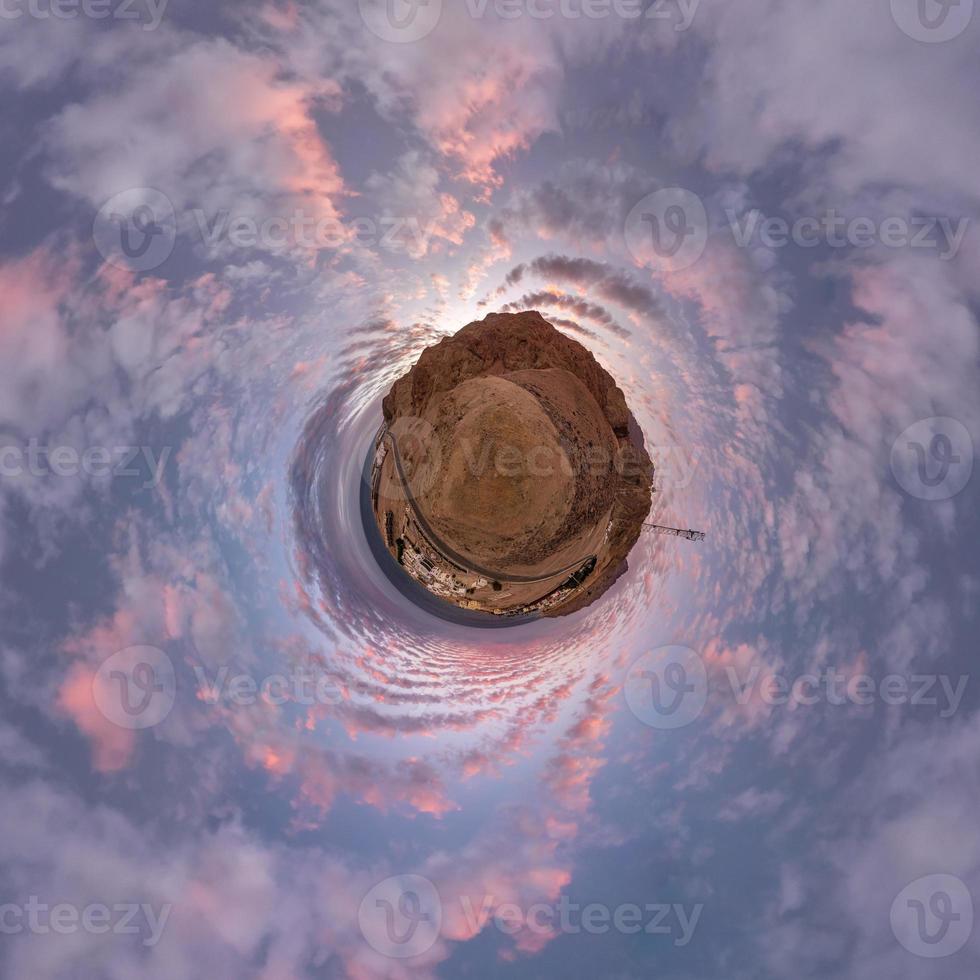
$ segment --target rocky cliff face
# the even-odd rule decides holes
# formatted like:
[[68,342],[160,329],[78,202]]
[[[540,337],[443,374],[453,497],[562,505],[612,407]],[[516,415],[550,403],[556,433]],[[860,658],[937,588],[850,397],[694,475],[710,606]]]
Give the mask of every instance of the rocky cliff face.
[[527,370],[554,368],[567,370],[582,382],[595,399],[616,435],[627,436],[630,415],[623,393],[586,348],[559,332],[536,311],[513,314],[490,314],[483,320],[470,323],[455,334],[426,349],[410,372],[397,382],[383,402],[384,416],[389,422],[397,415],[421,415],[424,407],[434,396],[451,389],[471,378]]
[[[456,566],[491,569],[499,587],[496,592],[522,608],[549,595],[537,608],[544,616],[565,614],[593,602],[627,568],[626,560],[650,508],[653,467],[621,389],[584,346],[560,333],[537,312],[489,315],[425,350],[414,367],[394,385],[383,401],[384,418],[393,434],[406,421],[429,432],[428,447],[407,439],[396,450],[404,471],[430,471],[423,489],[415,491],[407,518],[423,515],[433,549],[451,557]],[[582,581],[569,589],[566,569],[592,565]],[[508,612],[505,600],[489,595],[487,612]],[[479,604],[480,595],[469,589],[467,602]]]

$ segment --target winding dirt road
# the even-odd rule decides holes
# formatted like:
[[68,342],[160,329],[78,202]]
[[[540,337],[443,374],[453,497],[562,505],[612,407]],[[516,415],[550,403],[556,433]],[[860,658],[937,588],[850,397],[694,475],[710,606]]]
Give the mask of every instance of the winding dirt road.
[[521,576],[501,573],[476,564],[450,547],[438,537],[419,507],[410,489],[403,468],[396,440],[390,430],[385,436],[390,440],[395,466],[405,494],[405,498],[411,508],[417,522],[429,541],[448,561],[469,571],[502,583],[523,584],[545,582],[558,576],[578,569],[597,555],[589,555],[568,565],[543,575],[529,576]]

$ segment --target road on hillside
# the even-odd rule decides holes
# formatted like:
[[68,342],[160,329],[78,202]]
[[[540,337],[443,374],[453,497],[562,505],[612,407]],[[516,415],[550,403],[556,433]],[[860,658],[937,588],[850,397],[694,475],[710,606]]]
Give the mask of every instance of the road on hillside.
[[438,551],[449,561],[483,577],[503,583],[522,584],[543,582],[581,567],[597,555],[591,555],[558,569],[543,575],[531,576],[520,576],[498,572],[475,564],[469,559],[450,547],[438,537],[421,511],[410,489],[403,469],[396,439],[390,431],[385,434],[391,443],[395,465],[406,498],[420,527],[434,548]]

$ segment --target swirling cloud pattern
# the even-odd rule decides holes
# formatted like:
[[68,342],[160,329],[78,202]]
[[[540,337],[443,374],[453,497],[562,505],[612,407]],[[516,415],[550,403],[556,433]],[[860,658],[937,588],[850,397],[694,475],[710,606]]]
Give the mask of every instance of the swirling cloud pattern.
[[[921,892],[923,940],[899,925],[904,889],[943,874],[980,902],[978,704],[972,676],[980,579],[973,451],[980,434],[976,41],[972,1],[917,19],[916,4],[691,0],[664,3],[256,2],[205,5],[165,0],[56,17],[52,7],[11,3],[0,30],[4,146],[0,190],[0,706],[0,972],[34,978],[582,976],[936,978],[968,977],[980,967],[980,929],[951,948],[974,914],[955,890]],[[437,613],[381,569],[362,516],[365,470],[385,393],[426,347],[489,312],[535,309],[588,347],[624,390],[656,468],[651,523],[706,531],[704,543],[644,533],[623,576],[599,602],[569,617],[491,629]],[[438,894],[438,926],[427,942],[392,954],[366,895],[399,875],[421,876]],[[50,905],[148,907],[144,931],[25,927],[31,897]],[[668,724],[663,650],[690,649],[701,673],[674,691],[691,717]],[[591,928],[568,907],[601,906]],[[633,928],[626,906],[661,924]],[[431,904],[409,930],[433,924]]]

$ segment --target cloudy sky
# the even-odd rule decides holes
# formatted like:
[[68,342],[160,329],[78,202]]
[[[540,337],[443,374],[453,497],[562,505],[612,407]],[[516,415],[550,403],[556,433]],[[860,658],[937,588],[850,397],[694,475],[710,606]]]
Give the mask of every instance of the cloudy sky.
[[[0,976],[38,980],[540,977],[959,980],[980,971],[979,694],[975,679],[980,571],[974,446],[980,440],[979,19],[972,0],[226,0],[2,0],[0,29]],[[535,309],[592,351],[623,388],[656,465],[654,519],[707,532],[704,544],[644,534],[622,579],[591,608],[563,619],[488,631],[445,620],[414,604],[378,569],[361,523],[362,475],[384,394],[426,346],[489,312]]]

